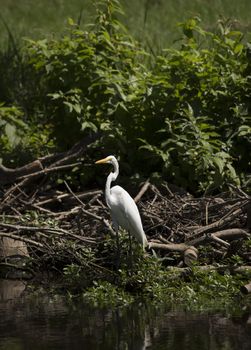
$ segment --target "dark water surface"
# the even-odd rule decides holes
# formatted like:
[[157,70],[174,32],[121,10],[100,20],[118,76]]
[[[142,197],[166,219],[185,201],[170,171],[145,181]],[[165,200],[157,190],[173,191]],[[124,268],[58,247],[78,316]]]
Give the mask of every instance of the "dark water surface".
[[233,350],[251,350],[251,309],[243,310],[237,317],[225,312],[198,313],[181,311],[175,311],[170,308],[148,306],[139,304],[126,308],[114,310],[102,310],[94,309],[80,303],[67,303],[63,297],[41,293],[28,293],[23,283],[19,281],[0,281],[0,350],[55,349],[79,349],[94,350],[99,349],[106,350],[110,349],[127,350],[160,349],[170,350],[192,349],[201,350]]

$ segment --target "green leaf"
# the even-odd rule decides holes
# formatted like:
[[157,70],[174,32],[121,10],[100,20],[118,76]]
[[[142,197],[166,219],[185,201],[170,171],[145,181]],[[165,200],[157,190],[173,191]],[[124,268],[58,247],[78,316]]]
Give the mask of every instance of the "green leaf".
[[98,130],[95,124],[91,122],[85,121],[81,124],[81,130],[84,130],[89,129],[95,132],[99,131]]

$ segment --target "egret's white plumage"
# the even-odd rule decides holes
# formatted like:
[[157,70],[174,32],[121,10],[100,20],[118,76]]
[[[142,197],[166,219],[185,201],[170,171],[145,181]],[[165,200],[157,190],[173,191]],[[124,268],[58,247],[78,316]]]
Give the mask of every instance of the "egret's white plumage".
[[140,216],[137,206],[133,199],[128,192],[121,187],[117,185],[111,188],[111,182],[116,180],[119,173],[119,167],[117,159],[113,156],[109,156],[96,162],[98,164],[108,163],[112,164],[114,168],[114,172],[112,172],[108,175],[106,183],[105,192],[106,202],[111,212],[112,219],[116,233],[120,227],[126,230],[136,238],[142,245],[145,248],[148,244],[146,236],[144,232]]

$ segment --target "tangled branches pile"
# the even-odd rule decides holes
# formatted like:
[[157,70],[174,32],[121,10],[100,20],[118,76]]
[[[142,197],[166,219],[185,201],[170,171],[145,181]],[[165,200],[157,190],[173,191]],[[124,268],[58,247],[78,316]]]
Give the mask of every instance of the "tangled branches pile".
[[[74,158],[79,157],[85,149],[85,144],[81,143],[69,152],[56,156],[37,160],[23,168],[12,171],[12,176],[6,177],[6,173],[11,170],[2,167],[0,181],[4,184],[2,188],[0,208],[0,242],[2,247],[0,268],[13,267],[13,261],[8,259],[11,255],[16,257],[17,253],[13,254],[6,248],[6,244],[13,248],[15,242],[21,242],[22,249],[17,254],[26,255],[30,263],[16,267],[33,275],[38,270],[54,270],[61,271],[70,263],[97,269],[109,268],[114,271],[115,263],[106,264],[109,259],[109,250],[105,257],[106,243],[114,240],[110,238],[115,235],[110,222],[110,216],[101,190],[88,190],[78,193],[74,193],[66,181],[60,191],[52,186],[48,186],[49,174],[75,166]],[[154,251],[163,261],[167,265],[182,267],[189,266],[195,261],[206,268],[215,263],[221,265],[232,260],[234,266],[239,268],[251,269],[251,238],[250,234],[251,218],[250,198],[241,189],[233,188],[231,193],[224,193],[220,196],[195,198],[184,191],[164,183],[158,188],[146,180],[135,198],[140,210],[145,231],[149,241],[149,252]]]
[[[202,247],[208,246],[210,253],[206,258],[208,264],[227,256],[231,256],[240,250],[244,240],[250,238],[249,229],[249,214],[250,201],[248,196],[243,192],[238,189],[233,189],[232,193],[224,193],[216,197],[209,197],[195,198],[183,191],[177,190],[173,192],[165,183],[158,189],[151,185],[152,199],[145,202],[143,210],[149,233],[152,237],[152,242],[162,241],[166,246],[158,246],[168,251],[178,251],[185,252],[187,248]],[[197,260],[198,255],[194,254],[194,260]],[[153,242],[152,246],[159,248]],[[189,259],[185,262],[189,266]]]

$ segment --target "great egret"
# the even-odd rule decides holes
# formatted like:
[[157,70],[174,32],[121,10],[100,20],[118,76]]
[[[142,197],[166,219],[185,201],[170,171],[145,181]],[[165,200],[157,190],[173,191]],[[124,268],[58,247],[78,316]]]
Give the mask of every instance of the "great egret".
[[115,231],[118,235],[119,226],[124,229],[134,236],[143,247],[144,248],[148,245],[148,241],[144,232],[140,216],[137,206],[133,199],[128,192],[121,187],[117,185],[111,188],[111,182],[116,180],[118,176],[119,172],[119,165],[117,159],[112,155],[100,160],[99,160],[94,163],[98,164],[102,164],[107,163],[112,164],[114,168],[114,172],[112,172],[108,175],[105,188],[105,196],[107,205],[111,211],[111,215]]

